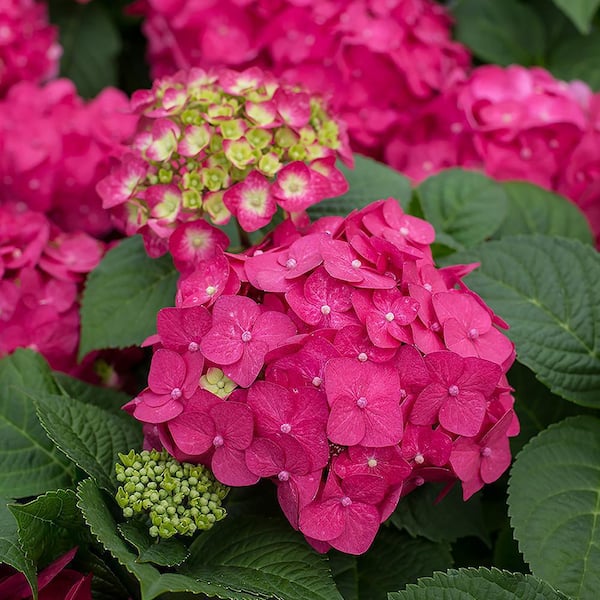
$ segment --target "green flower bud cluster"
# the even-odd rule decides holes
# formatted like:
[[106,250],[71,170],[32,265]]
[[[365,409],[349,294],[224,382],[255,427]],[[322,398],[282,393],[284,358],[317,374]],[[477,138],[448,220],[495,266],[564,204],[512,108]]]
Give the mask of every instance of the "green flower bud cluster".
[[116,495],[117,502],[122,509],[124,517],[130,518],[136,515],[147,514],[150,522],[149,532],[152,537],[169,538],[177,534],[190,536],[199,530],[208,530],[218,521],[226,517],[226,510],[220,505],[230,489],[217,481],[209,470],[204,466],[178,462],[165,451],[159,452],[155,450],[137,453],[132,449],[127,455],[119,454],[121,462],[115,465],[117,481],[121,484]]

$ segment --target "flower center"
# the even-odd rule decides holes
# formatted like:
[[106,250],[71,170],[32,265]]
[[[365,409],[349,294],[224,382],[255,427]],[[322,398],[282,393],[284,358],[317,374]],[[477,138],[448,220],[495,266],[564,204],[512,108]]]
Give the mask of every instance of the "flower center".
[[247,330],[242,333],[241,338],[243,342],[248,342],[252,339],[252,335],[250,331]]
[[293,258],[289,258],[286,262],[285,266],[287,267],[285,268],[291,269],[295,268],[297,265],[297,261]]
[[374,468],[377,466],[378,462],[375,458],[370,458],[367,463],[367,466],[370,468]]
[[441,328],[440,324],[437,322],[433,322],[430,327],[431,331],[436,332],[438,332]]
[[177,388],[173,388],[170,395],[173,400],[177,400],[178,399],[182,396],[182,392],[181,389],[176,387]]
[[356,269],[360,268],[362,265],[361,261],[357,259],[353,259],[351,263],[351,266]]
[[340,501],[342,505],[342,506],[347,507],[351,505],[352,504],[352,500],[347,496],[344,496]]
[[395,316],[393,312],[388,312],[385,316],[386,320],[389,322],[393,321],[395,317]]
[[479,337],[479,333],[478,329],[474,328],[471,328],[468,333],[468,337],[473,340],[478,338]]
[[362,352],[358,354],[358,360],[362,362],[366,362],[368,359],[368,357],[366,353]]
[[415,463],[420,465],[423,464],[425,459],[424,458],[423,454],[419,453],[417,453],[414,458]]
[[367,405],[367,400],[365,397],[361,397],[357,399],[356,403],[359,408],[364,409]]
[[291,432],[292,427],[291,426],[289,423],[285,423],[280,426],[280,430],[281,432],[286,434]]
[[409,231],[408,228],[404,227],[401,227],[399,230],[400,234],[402,234],[404,236],[408,235]]
[[459,392],[459,390],[458,386],[454,385],[451,385],[448,389],[448,393],[449,395],[454,397],[458,396]]
[[208,286],[205,291],[207,295],[211,296],[215,294],[217,290],[217,288],[213,286]]
[[331,310],[330,306],[325,304],[321,306],[321,309],[320,309],[323,315],[329,315],[331,311]]
[[313,378],[312,382],[313,386],[318,387],[321,385],[322,381],[323,380],[319,377],[317,376]]
[[422,486],[425,482],[424,478],[420,476],[419,476],[414,479],[414,482],[417,487],[418,487]]
[[220,435],[216,435],[213,440],[213,445],[217,448],[223,446],[224,442],[224,440],[222,436]]
[[278,473],[278,477],[279,481],[284,481],[282,482],[288,481],[290,476],[289,472],[283,470]]
[[491,448],[486,446],[480,450],[480,455],[484,458],[489,458],[492,454],[492,450]]
[[192,352],[196,352],[199,350],[199,346],[198,343],[191,341],[188,346],[188,351]]

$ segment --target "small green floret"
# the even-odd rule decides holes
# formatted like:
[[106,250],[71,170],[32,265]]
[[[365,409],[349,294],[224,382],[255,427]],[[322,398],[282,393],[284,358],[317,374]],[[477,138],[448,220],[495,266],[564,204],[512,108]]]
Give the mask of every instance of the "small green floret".
[[220,505],[230,489],[217,481],[207,467],[178,462],[165,451],[143,451],[139,454],[132,450],[127,455],[119,454],[120,462],[115,465],[117,481],[121,484],[116,495],[117,502],[122,509],[124,517],[130,518],[136,515],[148,514],[149,532],[152,537],[168,538],[178,534],[190,536],[198,531],[211,529],[214,523],[226,517],[226,510]]

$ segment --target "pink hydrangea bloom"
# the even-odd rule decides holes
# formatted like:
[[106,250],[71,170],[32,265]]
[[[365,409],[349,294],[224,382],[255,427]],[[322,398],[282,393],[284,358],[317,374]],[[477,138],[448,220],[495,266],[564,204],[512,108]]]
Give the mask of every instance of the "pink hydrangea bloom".
[[[461,482],[465,497],[499,476],[508,466],[508,438],[519,431],[505,374],[514,359],[514,345],[499,331],[507,325],[460,281],[475,265],[436,269],[430,251],[434,231],[425,221],[405,215],[397,201],[388,198],[343,218],[327,218],[306,226],[287,219],[258,245],[239,255],[217,252],[223,282],[234,272],[238,288],[235,293],[219,295],[216,299],[206,293],[207,278],[214,277],[214,268],[204,261],[179,282],[178,307],[159,312],[158,334],[148,340],[156,350],[148,388],[126,407],[147,425],[158,424],[149,434],[178,458],[208,464],[223,483],[249,486],[262,477],[274,481],[283,514],[320,553],[332,548],[358,555],[369,548],[381,523],[391,515],[401,498],[429,481]],[[167,358],[171,365],[166,378],[159,364]],[[188,377],[192,358],[199,367]]]
[[57,42],[58,35],[57,28],[49,23],[47,7],[44,3],[33,0],[3,0],[0,15],[0,98],[4,95],[11,86],[21,81],[41,82],[58,75],[58,62],[63,50]]

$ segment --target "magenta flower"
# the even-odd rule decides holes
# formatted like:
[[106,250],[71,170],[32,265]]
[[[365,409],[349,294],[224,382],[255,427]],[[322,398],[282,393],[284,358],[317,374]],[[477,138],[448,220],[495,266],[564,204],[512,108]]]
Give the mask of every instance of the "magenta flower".
[[352,311],[351,292],[352,288],[330,277],[322,267],[316,270],[302,283],[296,283],[284,296],[292,309],[301,320],[312,326],[340,328],[346,325],[355,324],[357,320]]
[[203,220],[198,220],[179,224],[169,239],[169,249],[172,255],[176,268],[181,272],[190,272],[200,264],[213,259],[222,251],[226,250],[229,245],[229,239],[225,233]]
[[455,441],[450,458],[450,463],[455,473],[462,481],[464,501],[477,491],[482,488],[484,484],[496,481],[509,466],[511,461],[510,447],[507,432],[513,420],[514,412],[508,411],[491,429],[478,439],[462,437]]
[[382,478],[387,486],[399,484],[409,476],[412,470],[411,465],[404,459],[399,447],[396,445],[378,448],[370,448],[362,446],[351,446],[333,460],[333,470],[340,479],[355,475],[376,475]]
[[375,345],[382,348],[394,348],[400,346],[400,342],[412,343],[412,334],[409,325],[415,320],[419,307],[418,301],[409,296],[404,295],[397,289],[391,290],[376,290],[372,292],[359,290],[355,290],[352,295],[352,303],[358,316],[365,325],[370,338]]
[[487,403],[496,388],[503,371],[497,364],[474,357],[463,358],[452,352],[443,351],[426,355],[425,360],[430,373],[431,382],[419,395],[412,408],[409,421],[417,425],[431,425],[439,418],[440,424],[450,432],[466,436],[476,436],[482,425],[486,413]]
[[330,408],[327,430],[328,436],[333,443],[348,446],[359,444],[365,446],[382,447],[398,443],[402,437],[403,423],[399,392],[400,384],[397,372],[390,366],[367,362],[362,363],[349,358],[338,358],[328,361],[325,371],[325,388]]
[[201,341],[201,350],[207,359],[221,366],[225,374],[243,388],[250,386],[260,372],[267,352],[296,333],[296,329],[289,317],[283,313],[272,311],[261,312],[260,307],[250,298],[239,296],[221,296],[215,303],[213,309],[213,326]]
[[276,442],[267,438],[256,438],[247,450],[245,455],[246,463],[250,471],[260,477],[276,477],[280,482],[285,483],[293,476],[305,475],[310,471],[311,461],[309,455],[300,444],[293,443],[293,438],[279,436]]
[[393,358],[397,350],[396,348],[382,348],[375,346],[369,337],[365,327],[361,325],[348,325],[337,331],[334,340],[334,345],[342,355],[354,358],[362,362],[369,360],[378,363],[384,363]]
[[190,369],[184,358],[174,351],[167,349],[159,349],[154,353],[148,378],[148,387],[126,406],[133,410],[134,417],[146,423],[161,423],[174,418],[183,411],[185,399],[191,397],[198,386],[200,374],[194,364]]
[[376,505],[383,499],[385,487],[383,478],[373,475],[355,475],[347,477],[339,483],[335,475],[330,474],[325,485],[322,495],[302,510],[300,514],[299,527],[304,534],[314,539],[327,542],[336,549],[350,554],[362,554],[370,547],[378,530],[380,522],[380,515]]
[[327,464],[329,457],[329,447],[325,429],[328,413],[326,401],[315,389],[303,388],[296,393],[291,392],[282,386],[269,382],[258,381],[249,389],[247,402],[254,412],[256,420],[256,430],[258,435],[273,439],[276,443],[281,437],[290,438],[303,448],[310,457],[311,461],[311,470],[320,469]]
[[492,325],[492,320],[488,311],[484,308],[470,295],[451,292],[433,294],[433,305],[439,320],[443,327],[444,338],[448,349],[453,351],[462,356],[476,356],[502,365],[512,355],[514,347],[511,341]]
[[401,445],[401,454],[405,459],[413,464],[417,467],[424,465],[431,465],[440,467],[446,465],[448,462],[452,448],[452,438],[439,429],[431,429],[431,427],[414,425],[409,423],[405,429]]
[[278,172],[276,180],[272,187],[272,193],[276,200],[278,205],[288,212],[300,212],[319,201],[320,197],[315,194],[312,183],[311,176],[311,169],[302,162],[296,161],[285,166]]

